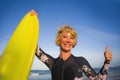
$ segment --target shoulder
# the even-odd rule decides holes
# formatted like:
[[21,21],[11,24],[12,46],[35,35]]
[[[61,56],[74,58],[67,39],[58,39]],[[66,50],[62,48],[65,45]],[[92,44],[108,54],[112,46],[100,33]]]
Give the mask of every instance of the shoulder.
[[88,63],[87,59],[86,58],[81,56],[77,57],[73,55],[73,56],[77,61],[79,63],[84,63],[82,64],[87,63]]
[[77,60],[82,62],[86,62],[88,60],[86,58],[82,57],[77,57]]
[[83,65],[87,65],[88,63],[88,62],[85,58],[81,56],[77,57],[73,55],[72,56],[73,58],[80,67],[83,67]]
[[72,56],[78,60],[83,60],[81,61],[86,60],[85,58],[81,56],[77,57],[73,55]]
[[71,56],[74,58],[79,62],[86,62],[87,61],[86,58],[85,58],[81,56],[77,57],[73,55]]

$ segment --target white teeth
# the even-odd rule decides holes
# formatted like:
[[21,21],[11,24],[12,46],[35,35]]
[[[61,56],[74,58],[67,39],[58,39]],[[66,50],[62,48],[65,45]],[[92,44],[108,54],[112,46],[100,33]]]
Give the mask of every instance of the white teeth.
[[66,44],[64,45],[66,46],[70,46],[72,45]]

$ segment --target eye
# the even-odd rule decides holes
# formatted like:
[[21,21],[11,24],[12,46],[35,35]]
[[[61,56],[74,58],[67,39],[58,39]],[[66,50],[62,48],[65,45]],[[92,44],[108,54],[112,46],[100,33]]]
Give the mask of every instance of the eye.
[[69,38],[74,39],[73,35],[72,37]]
[[67,38],[67,36],[65,35],[63,35],[63,38]]

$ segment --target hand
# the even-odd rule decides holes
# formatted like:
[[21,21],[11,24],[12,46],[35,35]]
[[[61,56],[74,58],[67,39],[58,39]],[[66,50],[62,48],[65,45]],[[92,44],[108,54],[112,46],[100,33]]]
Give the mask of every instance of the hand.
[[109,51],[109,47],[107,45],[106,48],[104,55],[105,55],[105,59],[108,63],[109,62],[112,60],[112,52]]
[[32,15],[37,15],[38,16],[37,12],[34,12],[36,11],[32,9],[30,12],[31,15],[34,16]]

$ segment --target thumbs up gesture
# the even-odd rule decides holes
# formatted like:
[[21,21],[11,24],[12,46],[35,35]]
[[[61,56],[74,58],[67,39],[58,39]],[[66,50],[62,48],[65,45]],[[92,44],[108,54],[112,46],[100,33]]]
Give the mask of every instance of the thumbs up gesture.
[[112,52],[109,51],[109,47],[107,45],[106,47],[105,54],[104,52],[106,62],[108,62],[109,63],[112,59]]

